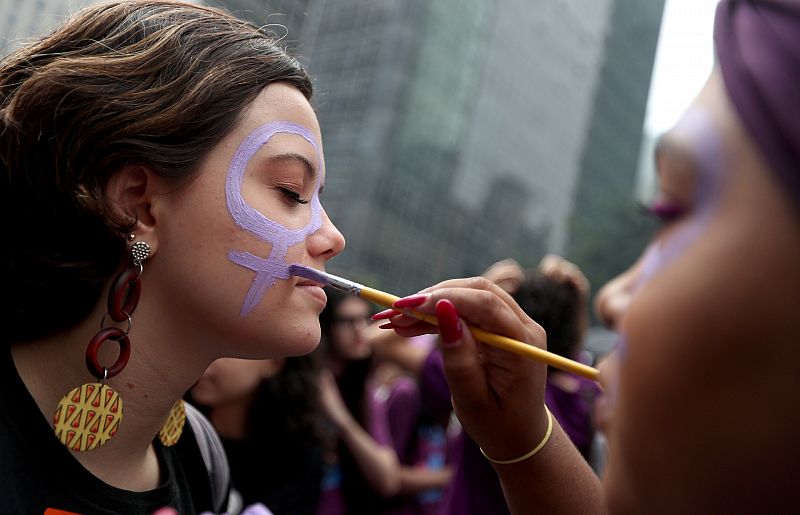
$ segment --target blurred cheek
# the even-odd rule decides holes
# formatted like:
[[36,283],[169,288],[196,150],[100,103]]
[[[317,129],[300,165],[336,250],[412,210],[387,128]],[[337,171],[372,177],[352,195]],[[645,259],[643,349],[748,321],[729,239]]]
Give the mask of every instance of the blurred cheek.
[[200,404],[210,406],[218,403],[218,397],[217,390],[211,382],[202,379],[191,389],[191,395],[194,400]]

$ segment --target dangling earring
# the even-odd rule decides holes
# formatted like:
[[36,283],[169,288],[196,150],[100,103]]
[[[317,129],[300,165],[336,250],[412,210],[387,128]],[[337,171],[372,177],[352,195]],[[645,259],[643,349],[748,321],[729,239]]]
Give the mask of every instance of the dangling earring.
[[172,407],[167,419],[158,434],[159,439],[165,447],[169,447],[178,442],[182,434],[186,419],[184,401],[180,398]]
[[[141,291],[140,279],[143,269],[142,262],[150,256],[150,246],[144,242],[137,242],[131,245],[132,265],[117,276],[112,284],[107,303],[107,315],[116,322],[128,322],[126,331],[116,327],[105,327],[106,314],[102,318],[99,331],[90,341],[86,351],[86,364],[90,373],[100,381],[81,385],[67,393],[59,402],[54,415],[53,424],[56,437],[68,448],[75,451],[88,451],[103,445],[117,434],[123,414],[123,403],[118,393],[104,382],[120,373],[126,366],[130,356],[130,343],[128,336],[131,326],[131,317],[138,304]],[[97,353],[100,346],[108,340],[116,341],[120,347],[119,357],[109,369],[99,364]],[[129,240],[135,239],[131,234]]]

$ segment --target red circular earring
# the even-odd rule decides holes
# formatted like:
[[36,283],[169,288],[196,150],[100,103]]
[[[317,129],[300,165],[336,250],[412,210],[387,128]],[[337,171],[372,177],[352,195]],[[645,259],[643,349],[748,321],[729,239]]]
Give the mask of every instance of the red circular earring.
[[[129,360],[131,350],[128,335],[131,325],[131,317],[138,304],[141,290],[140,279],[143,269],[142,262],[149,257],[150,247],[144,242],[136,242],[131,246],[132,266],[120,273],[114,280],[107,302],[108,316],[116,322],[129,321],[125,331],[117,327],[104,327],[105,315],[101,323],[100,331],[89,341],[85,358],[88,371],[100,382],[86,383],[68,392],[58,403],[53,419],[54,430],[57,438],[70,449],[76,451],[87,451],[103,445],[117,434],[123,414],[123,403],[118,393],[105,382],[123,371]],[[117,341],[120,350],[118,359],[108,368],[99,364],[98,351],[107,340]]]

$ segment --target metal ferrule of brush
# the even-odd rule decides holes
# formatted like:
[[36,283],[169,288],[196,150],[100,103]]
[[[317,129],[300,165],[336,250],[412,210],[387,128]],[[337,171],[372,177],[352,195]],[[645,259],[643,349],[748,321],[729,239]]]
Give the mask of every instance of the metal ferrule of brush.
[[359,296],[362,290],[363,286],[360,284],[353,282],[339,279],[339,278],[332,276],[326,274],[329,281],[330,286],[356,296]]

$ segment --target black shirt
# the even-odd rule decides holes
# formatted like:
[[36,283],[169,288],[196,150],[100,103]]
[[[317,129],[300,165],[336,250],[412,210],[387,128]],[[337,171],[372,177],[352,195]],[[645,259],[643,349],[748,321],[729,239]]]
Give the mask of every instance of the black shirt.
[[263,431],[244,440],[222,440],[229,462],[233,487],[241,494],[245,506],[260,502],[264,504],[276,515],[312,515],[316,512],[320,494],[323,466],[322,449],[315,443],[296,434],[286,433],[275,438],[274,431]]
[[42,514],[49,508],[84,514],[149,514],[161,507],[169,506],[175,508],[180,515],[212,511],[208,474],[190,426],[186,424],[180,440],[175,446],[166,448],[156,438],[154,444],[161,468],[163,483],[156,489],[144,492],[132,492],[108,485],[87,471],[56,438],[50,422],[44,417],[19,376],[13,362],[9,348],[6,343],[0,350],[0,514]]

